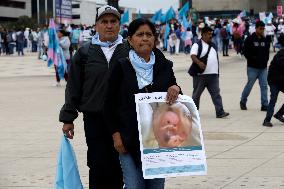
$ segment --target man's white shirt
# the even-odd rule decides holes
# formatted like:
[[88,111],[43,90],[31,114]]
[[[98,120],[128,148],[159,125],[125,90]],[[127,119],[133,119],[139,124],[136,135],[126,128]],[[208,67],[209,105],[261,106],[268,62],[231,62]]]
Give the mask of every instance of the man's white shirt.
[[[208,55],[207,63],[205,71],[202,73],[200,74],[218,74],[218,62],[217,53],[216,51],[212,46]],[[209,45],[202,40],[201,39],[202,43],[202,49],[201,56],[199,57],[204,57],[208,51]],[[198,44],[196,43],[192,46],[191,50],[190,55],[196,55],[197,57],[198,51]]]

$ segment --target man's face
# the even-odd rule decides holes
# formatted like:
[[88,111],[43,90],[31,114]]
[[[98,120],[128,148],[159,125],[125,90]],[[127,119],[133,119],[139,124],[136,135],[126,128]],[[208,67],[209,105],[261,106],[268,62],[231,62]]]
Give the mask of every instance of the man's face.
[[207,32],[203,34],[202,35],[202,39],[206,42],[211,42],[213,34],[213,31],[208,31],[210,32]]
[[264,36],[264,32],[265,28],[266,27],[260,26],[256,28],[256,34],[260,36]]
[[105,14],[107,15],[103,15],[96,23],[96,30],[99,34],[100,38],[100,40],[104,42],[108,41],[112,42],[116,40],[117,39],[120,28],[120,24],[119,21],[117,17],[111,14]]

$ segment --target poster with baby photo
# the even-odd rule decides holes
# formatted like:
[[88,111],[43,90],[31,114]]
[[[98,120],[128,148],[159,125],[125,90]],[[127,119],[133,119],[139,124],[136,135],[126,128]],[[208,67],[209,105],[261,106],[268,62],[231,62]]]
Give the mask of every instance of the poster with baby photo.
[[175,104],[170,105],[166,103],[166,93],[141,93],[135,95],[137,117],[138,121],[140,146],[142,165],[144,179],[161,178],[196,175],[203,175],[207,174],[207,166],[200,120],[198,111],[192,99],[188,96],[180,94]]

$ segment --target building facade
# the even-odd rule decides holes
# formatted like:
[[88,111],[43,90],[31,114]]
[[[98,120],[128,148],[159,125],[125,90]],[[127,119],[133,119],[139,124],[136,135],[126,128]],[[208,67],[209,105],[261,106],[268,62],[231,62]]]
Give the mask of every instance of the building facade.
[[187,2],[190,2],[190,5],[195,9],[202,14],[203,13],[207,14],[209,17],[211,13],[213,15],[218,15],[218,13],[222,15],[239,13],[240,11],[245,10],[251,14],[252,15],[259,14],[257,13],[265,11],[268,12],[276,12],[276,6],[280,4],[281,6],[281,0],[209,0],[211,1],[205,0],[180,0],[180,6]]
[[77,24],[77,25],[80,24],[91,25],[95,24],[97,9],[97,8],[103,5],[98,5],[98,7],[95,0],[73,0],[72,3],[72,23]]
[[29,16],[30,18],[32,15],[32,11],[31,0],[0,0],[0,21],[4,22],[5,21],[16,21],[18,17],[25,15]]

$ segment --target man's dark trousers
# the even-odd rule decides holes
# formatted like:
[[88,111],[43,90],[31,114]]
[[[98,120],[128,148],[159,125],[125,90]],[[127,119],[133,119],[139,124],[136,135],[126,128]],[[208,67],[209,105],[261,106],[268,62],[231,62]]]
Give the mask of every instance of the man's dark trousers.
[[216,114],[217,116],[223,114],[224,112],[221,95],[220,96],[219,79],[219,75],[217,74],[203,74],[205,75],[201,75],[193,76],[193,93],[192,97],[194,102],[197,107],[198,110],[199,108],[199,104],[201,95],[203,92],[206,87],[208,91],[209,92],[215,107]]
[[87,164],[90,169],[89,172],[89,189],[123,189],[123,180],[121,168],[117,151],[114,149],[113,142],[111,135],[106,126],[102,113],[84,113],[84,125],[86,140],[88,148],[87,155]]

